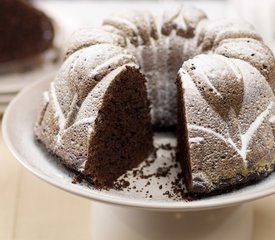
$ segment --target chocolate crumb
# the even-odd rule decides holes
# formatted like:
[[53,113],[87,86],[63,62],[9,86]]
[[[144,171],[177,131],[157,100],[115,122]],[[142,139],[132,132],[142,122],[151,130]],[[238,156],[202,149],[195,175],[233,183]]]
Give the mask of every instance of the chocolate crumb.
[[161,149],[170,151],[174,149],[173,148],[171,144],[169,143],[165,144],[161,144],[159,148],[161,148]]
[[[145,198],[153,198],[153,197],[148,188],[148,186],[152,185],[153,181],[155,181],[157,190],[164,196],[170,199],[175,200],[188,200],[193,199],[187,193],[183,181],[183,177],[181,173],[178,173],[176,177],[171,174],[175,172],[173,171],[180,172],[179,165],[176,158],[176,149],[172,145],[168,143],[169,144],[162,144],[155,148],[154,154],[144,161],[140,167],[128,172],[119,179],[124,179],[124,181],[119,180],[116,184],[117,189],[121,190],[124,188],[129,192],[133,191],[137,193],[143,193]],[[159,158],[157,157],[161,157],[162,165],[158,164],[158,166],[154,172],[152,172],[152,167],[156,162]],[[164,150],[168,152],[162,154],[157,152],[159,150]],[[144,184],[138,188],[136,185],[137,182]],[[146,181],[139,181],[143,179]],[[127,181],[131,178],[131,181]],[[130,182],[131,182],[132,186],[130,186]],[[169,185],[169,191],[167,189]]]
[[164,194],[165,195],[169,195],[171,193],[167,190]]
[[77,175],[74,175],[72,180],[72,184],[78,184],[82,182],[83,178],[83,176],[79,174],[75,174]]
[[130,182],[125,179],[121,179],[115,182],[113,187],[114,187],[115,190],[121,191],[126,188],[129,187],[130,183]]
[[150,185],[151,184],[150,181],[148,181],[145,186],[145,187]]
[[171,167],[159,167],[158,169],[157,167],[156,177],[166,177],[169,173],[171,169]]

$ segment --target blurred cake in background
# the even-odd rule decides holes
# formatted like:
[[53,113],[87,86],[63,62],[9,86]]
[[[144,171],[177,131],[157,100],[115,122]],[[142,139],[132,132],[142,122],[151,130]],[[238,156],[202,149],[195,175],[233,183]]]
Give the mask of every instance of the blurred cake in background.
[[33,5],[32,1],[20,0],[0,0],[0,85],[0,115],[3,113],[10,100],[24,87],[49,72],[53,72],[57,68],[60,52],[57,36],[58,30],[56,22],[49,17],[43,12],[34,6]]
[[[1,31],[0,52],[0,63],[2,63],[19,60],[26,59],[33,57],[39,54],[52,46],[54,34],[54,30],[53,25],[51,21],[45,14],[29,5],[29,4],[22,1],[16,0],[1,0],[0,15],[0,27]],[[7,31],[3,30],[6,29]]]
[[53,47],[54,31],[54,27],[52,21],[41,11],[32,6],[31,4],[24,1],[16,0],[0,0],[0,30],[1,34],[0,45],[0,63],[2,66],[0,72],[7,72],[16,70],[18,68],[31,67],[26,65],[37,64],[37,58],[42,56],[40,54]]

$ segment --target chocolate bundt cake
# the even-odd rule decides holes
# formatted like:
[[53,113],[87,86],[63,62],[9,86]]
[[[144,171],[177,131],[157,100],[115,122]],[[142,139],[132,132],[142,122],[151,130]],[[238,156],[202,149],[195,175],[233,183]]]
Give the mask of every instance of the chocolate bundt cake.
[[199,9],[185,5],[164,12],[162,20],[157,19],[151,13],[144,11],[130,11],[119,13],[103,21],[102,29],[83,29],[74,34],[68,44],[64,63],[48,91],[44,92],[44,97],[35,127],[35,136],[41,142],[68,167],[86,176],[95,186],[111,188],[117,178],[149,156],[152,151],[152,129],[163,130],[172,129],[177,125],[179,160],[181,164],[187,190],[192,193],[206,194],[217,191],[223,191],[234,186],[261,179],[273,171],[275,159],[274,127],[275,99],[273,92],[274,84],[275,61],[272,53],[250,24],[225,20],[212,21]]
[[225,57],[221,55],[213,54],[209,55],[199,55],[185,62],[179,72],[177,80],[178,94],[178,134],[179,158],[183,171],[186,185],[189,191],[197,193],[209,193],[216,190],[225,190],[233,185],[259,180],[273,171],[275,154],[274,130],[275,98],[271,88],[265,78],[257,69],[247,62],[239,59]]
[[16,61],[22,61],[37,56],[52,46],[54,34],[54,29],[51,20],[42,12],[32,6],[28,3],[20,0],[0,0],[0,30],[1,34],[0,45],[0,64],[3,64]]
[[36,129],[36,135],[45,145],[48,149],[61,158],[65,165],[72,169],[81,172],[98,187],[106,187],[111,186],[115,179],[130,169],[136,166],[149,155],[153,148],[150,115],[144,76],[140,72],[136,59],[125,50],[119,47],[108,44],[97,44],[78,51],[69,56],[61,68],[55,79],[51,84],[49,91],[44,94],[43,104]]

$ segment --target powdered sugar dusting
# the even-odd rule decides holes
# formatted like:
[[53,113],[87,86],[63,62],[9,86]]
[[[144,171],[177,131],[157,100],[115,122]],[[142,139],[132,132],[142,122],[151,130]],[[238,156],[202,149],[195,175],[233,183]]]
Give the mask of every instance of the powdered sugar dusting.
[[52,99],[52,103],[53,103],[56,115],[55,117],[58,119],[58,122],[61,129],[63,129],[65,124],[65,120],[64,115],[62,111],[58,100],[57,97],[55,90],[54,82],[51,82],[50,87],[50,96]]
[[202,137],[192,137],[194,138],[189,138],[189,143],[193,143],[198,144],[202,143],[204,140],[204,138]]
[[267,107],[265,111],[264,111],[260,114],[257,117],[252,123],[248,129],[245,134],[241,135],[242,144],[242,148],[240,150],[240,154],[243,158],[246,163],[246,161],[247,149],[250,142],[250,141],[254,135],[254,134],[260,126],[264,120],[268,115],[269,114],[271,109],[274,105],[274,102],[271,102]]

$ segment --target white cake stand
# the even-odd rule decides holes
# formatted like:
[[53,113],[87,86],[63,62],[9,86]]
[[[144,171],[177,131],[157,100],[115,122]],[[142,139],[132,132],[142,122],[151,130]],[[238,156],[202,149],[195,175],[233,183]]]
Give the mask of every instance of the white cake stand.
[[[138,240],[148,239],[155,240],[167,239],[172,240],[181,239],[196,240],[237,239],[245,240],[251,239],[253,219],[252,208],[247,202],[275,193],[275,173],[264,180],[251,186],[245,187],[240,190],[229,193],[194,201],[172,200],[163,195],[158,186],[166,181],[166,178],[159,179],[160,183],[153,180],[149,188],[152,198],[145,197],[145,194],[133,191],[99,191],[85,184],[72,184],[72,175],[62,166],[56,163],[51,156],[44,151],[35,141],[33,135],[33,127],[42,93],[47,87],[54,76],[48,76],[25,89],[13,100],[7,109],[3,119],[3,137],[8,147],[16,159],[31,172],[47,182],[65,191],[93,200],[92,219],[92,224],[91,228],[93,239],[98,240],[121,240],[125,239]],[[173,145],[175,141],[171,135],[157,135],[155,141],[169,142]],[[158,166],[164,160],[160,158],[157,164],[151,166],[152,170]],[[143,184],[141,179],[137,184]],[[169,188],[169,184],[165,187]]]

